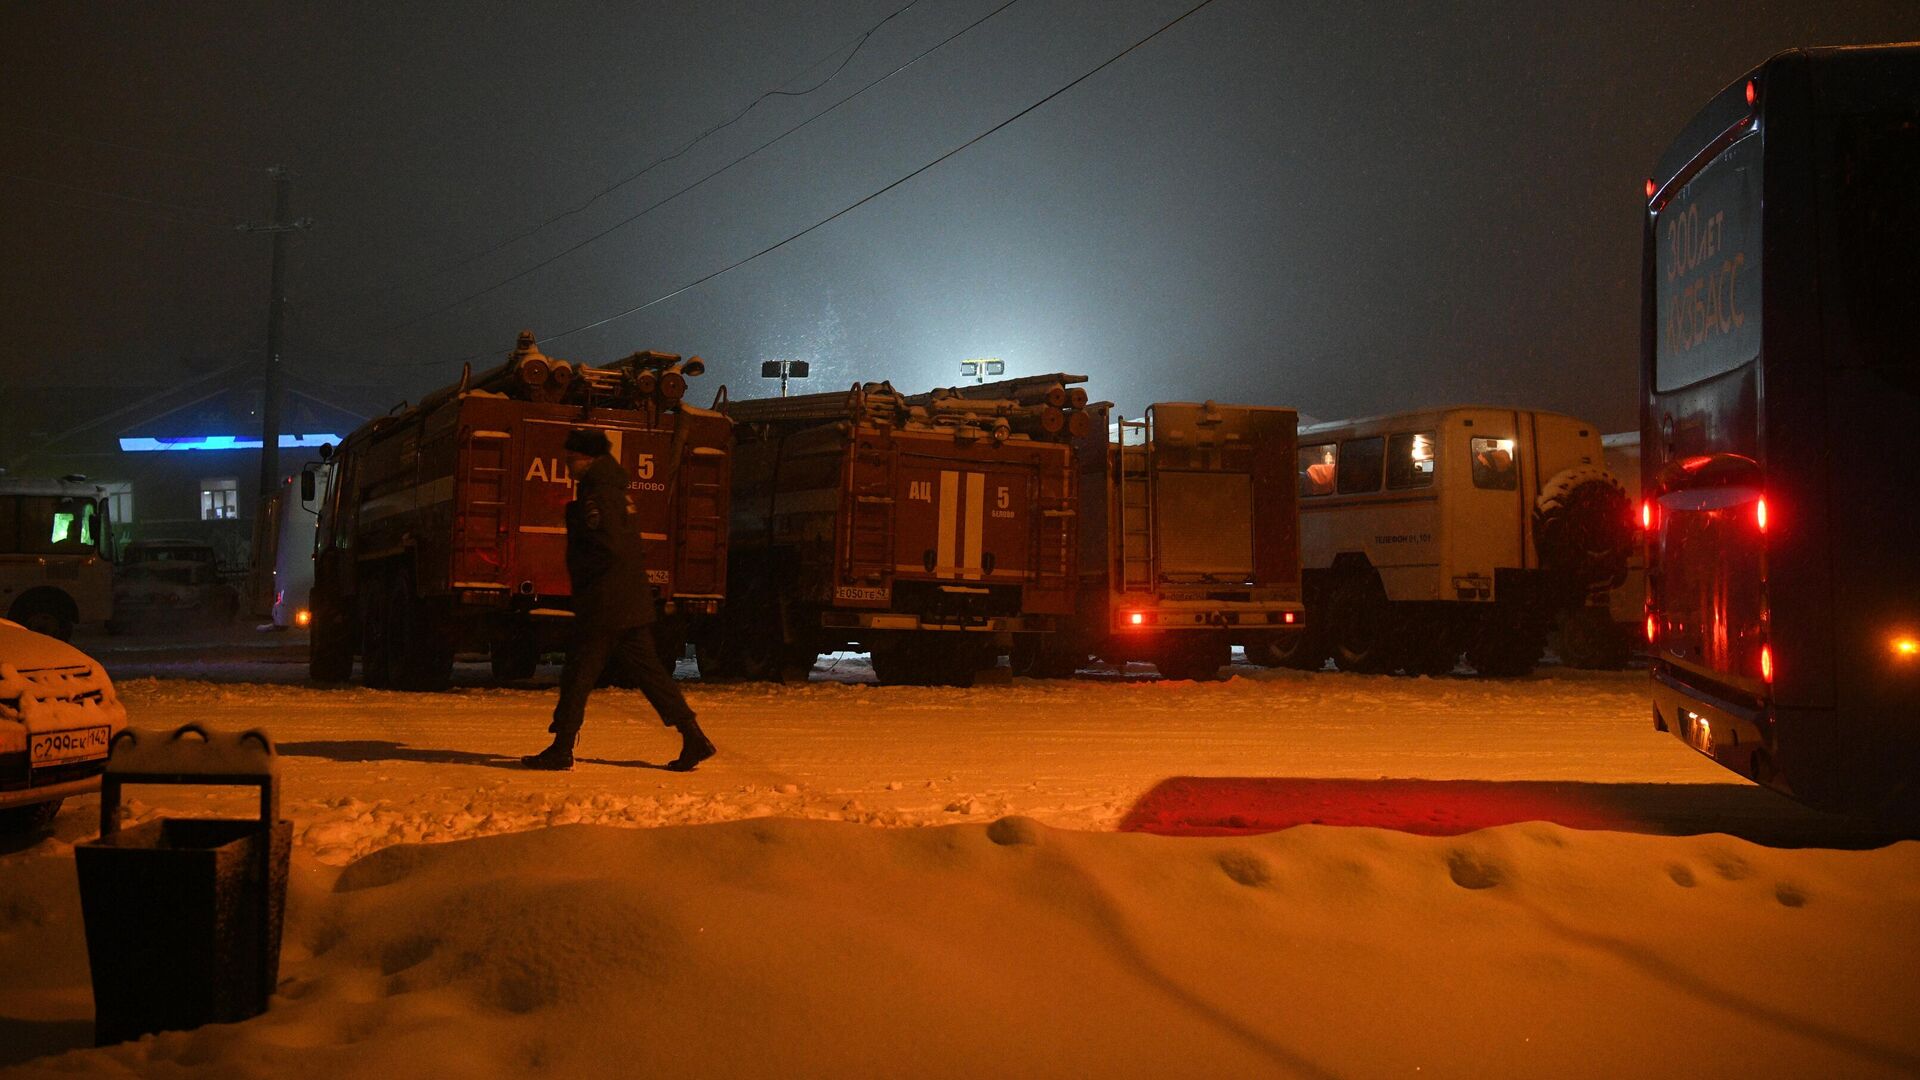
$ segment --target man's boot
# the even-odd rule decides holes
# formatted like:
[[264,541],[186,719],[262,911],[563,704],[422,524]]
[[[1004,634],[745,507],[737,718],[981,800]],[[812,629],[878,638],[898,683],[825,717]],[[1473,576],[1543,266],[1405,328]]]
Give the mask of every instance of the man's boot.
[[683,743],[680,755],[666,765],[668,770],[685,772],[693,770],[699,763],[715,755],[716,748],[703,732],[694,718],[689,718],[675,725],[682,735]]
[[522,756],[521,760],[524,766],[531,769],[551,771],[561,771],[570,770],[574,764],[573,753],[576,732],[556,732],[553,743],[538,754]]

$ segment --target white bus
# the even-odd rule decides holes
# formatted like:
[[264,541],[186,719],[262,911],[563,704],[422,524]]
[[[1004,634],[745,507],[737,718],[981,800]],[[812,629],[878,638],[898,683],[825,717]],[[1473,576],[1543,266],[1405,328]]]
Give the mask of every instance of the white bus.
[[1608,590],[1624,577],[1633,531],[1625,493],[1604,464],[1600,433],[1592,424],[1554,413],[1491,407],[1454,407],[1305,426],[1298,435],[1301,547],[1307,630],[1258,660],[1317,671],[1330,656],[1342,670],[1436,674],[1452,671],[1462,653],[1481,675],[1522,675],[1533,667],[1555,622],[1590,604],[1605,607]]
[[43,480],[0,478],[0,612],[8,619],[37,632],[64,640],[69,639],[76,624],[103,623],[112,616],[112,552],[106,487],[78,480]]

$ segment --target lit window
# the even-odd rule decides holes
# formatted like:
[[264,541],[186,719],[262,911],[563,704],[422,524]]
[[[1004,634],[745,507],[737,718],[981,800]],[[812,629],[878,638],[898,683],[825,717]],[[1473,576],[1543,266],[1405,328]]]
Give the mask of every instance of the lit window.
[[200,482],[201,520],[231,520],[238,519],[237,478],[205,478]]
[[1435,437],[1433,432],[1418,432],[1392,435],[1388,444],[1387,487],[1395,489],[1427,487],[1432,485],[1435,467]]
[[1298,454],[1298,488],[1300,496],[1321,496],[1333,494],[1335,485],[1336,451],[1333,443],[1300,447]]
[[1470,442],[1473,484],[1478,488],[1510,491],[1517,490],[1518,482],[1514,440],[1505,438],[1473,437]]

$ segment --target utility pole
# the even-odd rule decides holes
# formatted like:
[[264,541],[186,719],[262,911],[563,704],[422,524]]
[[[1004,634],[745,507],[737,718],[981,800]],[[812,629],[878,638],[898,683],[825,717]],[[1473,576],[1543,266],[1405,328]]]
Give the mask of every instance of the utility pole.
[[285,304],[284,275],[286,241],[291,232],[311,227],[312,218],[289,220],[290,176],[285,166],[274,166],[267,170],[274,183],[274,209],[271,222],[263,224],[242,224],[239,229],[246,232],[265,232],[271,234],[271,267],[267,341],[263,370],[264,385],[258,506],[263,506],[277,493],[279,485],[278,457],[284,374],[281,363],[282,337]]
[[251,542],[251,570],[247,602],[251,611],[272,603],[271,561],[263,558],[268,542],[265,511],[279,491],[280,416],[284,394],[281,358],[285,300],[284,275],[286,242],[290,233],[311,227],[311,218],[290,220],[290,176],[285,166],[273,166],[267,171],[274,184],[274,207],[272,220],[264,224],[250,223],[237,226],[242,231],[271,233],[271,265],[267,344],[264,358],[261,448],[258,498],[254,506]]

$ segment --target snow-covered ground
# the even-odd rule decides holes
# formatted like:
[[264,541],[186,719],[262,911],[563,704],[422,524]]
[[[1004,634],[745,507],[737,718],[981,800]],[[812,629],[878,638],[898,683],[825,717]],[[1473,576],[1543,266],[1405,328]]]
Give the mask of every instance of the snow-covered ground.
[[[23,1073],[293,1075],[972,1075],[1911,1075],[1919,1072],[1920,847],[1810,813],[1719,770],[1649,724],[1643,675],[1546,671],[1528,680],[1408,679],[1236,669],[1217,685],[1158,681],[1147,668],[964,690],[875,687],[860,656],[830,657],[806,687],[684,685],[722,753],[689,776],[659,770],[678,744],[631,691],[596,695],[573,773],[527,773],[515,759],[544,745],[551,689],[485,689],[472,669],[453,693],[421,695],[304,687],[303,666],[269,649],[195,661],[157,648],[108,658],[135,726],[265,727],[280,744],[296,860],[281,996],[261,1020],[36,1062]],[[86,1043],[90,1001],[69,851],[98,815],[90,798],[69,804],[50,839],[0,860],[0,1062]],[[136,789],[135,814],[246,810],[244,796],[201,789]],[[1170,838],[1130,830],[1242,834]]]

